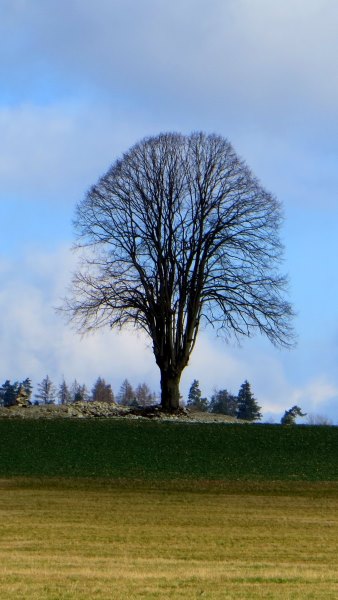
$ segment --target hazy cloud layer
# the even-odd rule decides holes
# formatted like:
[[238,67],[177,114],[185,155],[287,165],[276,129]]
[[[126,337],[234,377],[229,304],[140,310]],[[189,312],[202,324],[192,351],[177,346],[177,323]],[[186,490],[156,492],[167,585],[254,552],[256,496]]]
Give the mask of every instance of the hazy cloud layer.
[[337,48],[338,6],[331,1],[288,0],[278,4],[265,0],[215,0],[207,3],[202,0],[183,0],[179,3],[155,0],[113,0],[72,0],[55,2],[51,0],[9,0],[2,11],[2,38],[8,47],[2,62],[2,71],[12,89],[27,87],[28,94],[37,87],[42,94],[45,89],[61,95],[98,89],[107,92],[110,103],[128,102],[152,104],[164,103],[166,111],[176,99],[178,112],[193,102],[193,110],[217,111],[218,117],[228,111],[232,118],[246,115],[246,124],[254,119],[275,130],[299,126],[299,121],[308,123],[313,114],[320,112],[323,122],[331,115],[337,115],[338,85],[335,75]]

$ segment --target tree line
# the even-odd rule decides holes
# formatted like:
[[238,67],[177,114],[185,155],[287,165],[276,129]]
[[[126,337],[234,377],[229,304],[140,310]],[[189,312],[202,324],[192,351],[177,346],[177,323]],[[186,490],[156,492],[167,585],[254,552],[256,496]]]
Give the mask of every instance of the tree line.
[[[262,416],[260,407],[251,390],[251,386],[247,380],[242,384],[237,395],[230,393],[226,389],[216,390],[212,396],[210,401],[205,397],[203,397],[200,389],[198,380],[194,380],[190,388],[188,397],[187,406],[190,410],[222,414],[234,417],[238,419],[249,421],[260,421]],[[307,417],[307,425],[325,425],[329,426],[333,425],[332,421],[324,415],[316,414],[311,414],[307,415],[298,405],[296,405],[285,411],[280,421],[281,425],[287,426],[296,424],[296,418]]]
[[257,421],[261,419],[262,415],[260,411],[261,409],[251,390],[251,386],[247,380],[242,384],[236,397],[225,389],[215,391],[210,400],[202,396],[198,380],[194,380],[190,388],[188,396],[187,406],[190,410],[222,414],[249,421]]
[[[111,403],[115,402],[123,406],[150,406],[159,403],[158,395],[152,392],[146,383],[140,383],[134,388],[127,378],[123,381],[117,394],[115,395],[110,384],[106,382],[104,378],[98,377],[91,391],[89,391],[85,384],[81,384],[76,380],[69,386],[64,378],[60,385],[56,386],[48,375],[38,384],[34,395],[31,379],[27,378],[20,382],[16,380],[13,384],[8,379],[0,388],[0,404],[7,408],[17,404],[70,404],[76,402],[106,402]],[[251,421],[260,420],[261,416],[260,407],[253,395],[248,380],[243,383],[236,397],[225,389],[215,391],[210,400],[202,396],[198,381],[195,379],[191,384],[186,404],[181,397],[181,404],[191,410],[223,414]]]
[[[36,386],[36,391],[34,395],[32,382],[28,377],[22,381],[14,381],[6,380],[0,388],[0,406],[7,407],[18,405],[26,405],[71,404],[75,402],[97,402],[116,403],[122,406],[131,407],[145,407],[161,404],[159,395],[151,391],[146,383],[140,383],[134,388],[128,380],[124,379],[117,394],[115,395],[110,384],[106,383],[104,378],[98,377],[90,392],[85,384],[80,384],[76,379],[69,386],[64,379],[59,386],[54,385],[48,375]],[[237,395],[232,394],[226,389],[215,390],[210,399],[203,397],[198,380],[194,379],[190,387],[186,403],[181,396],[180,405],[192,411],[206,412],[231,416],[241,420],[252,421],[260,421],[262,417],[261,408],[251,390],[250,384],[246,379],[241,386]],[[333,425],[332,421],[323,415],[303,413],[301,408],[296,405],[284,412],[280,422],[283,425],[294,425],[297,418],[307,416],[307,425]]]
[[76,379],[70,386],[64,379],[59,386],[55,385],[48,375],[42,381],[37,384],[35,394],[33,394],[33,387],[30,379],[28,378],[21,382],[17,381],[13,383],[8,379],[0,388],[0,406],[9,407],[18,404],[70,404],[76,402],[107,402],[111,403],[116,402],[123,406],[148,406],[157,403],[157,397],[155,393],[151,391],[146,383],[140,383],[134,388],[127,379],[123,381],[116,398],[110,384],[106,383],[104,378],[98,377],[91,391],[90,392],[85,384],[80,384]]

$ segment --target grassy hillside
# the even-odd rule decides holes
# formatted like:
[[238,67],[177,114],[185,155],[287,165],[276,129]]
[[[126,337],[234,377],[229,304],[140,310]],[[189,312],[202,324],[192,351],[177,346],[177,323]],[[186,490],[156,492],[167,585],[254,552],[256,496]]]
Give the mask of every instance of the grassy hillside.
[[0,477],[17,476],[39,476],[126,478],[153,480],[169,479],[294,480],[325,481],[338,480],[338,428],[305,426],[285,427],[270,425],[231,425],[198,423],[138,421],[117,419],[97,420],[0,420]]

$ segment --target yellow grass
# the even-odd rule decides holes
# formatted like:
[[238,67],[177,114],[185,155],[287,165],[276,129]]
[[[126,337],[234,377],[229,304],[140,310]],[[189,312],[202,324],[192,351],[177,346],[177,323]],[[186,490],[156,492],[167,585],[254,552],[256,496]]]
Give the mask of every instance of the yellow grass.
[[91,482],[34,481],[14,480],[0,480],[0,597],[5,600],[36,599],[56,600],[211,599],[338,599],[338,484],[272,484],[218,483],[156,485],[120,482],[113,483]]

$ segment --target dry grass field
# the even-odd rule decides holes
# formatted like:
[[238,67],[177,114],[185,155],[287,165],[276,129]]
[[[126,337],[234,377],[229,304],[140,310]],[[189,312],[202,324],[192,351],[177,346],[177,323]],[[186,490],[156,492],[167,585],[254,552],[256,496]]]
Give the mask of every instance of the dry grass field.
[[0,544],[0,597],[5,600],[70,600],[199,599],[337,599],[338,593],[338,483],[256,482],[183,482],[147,483],[127,481],[28,479],[0,479],[0,509],[1,513]]

